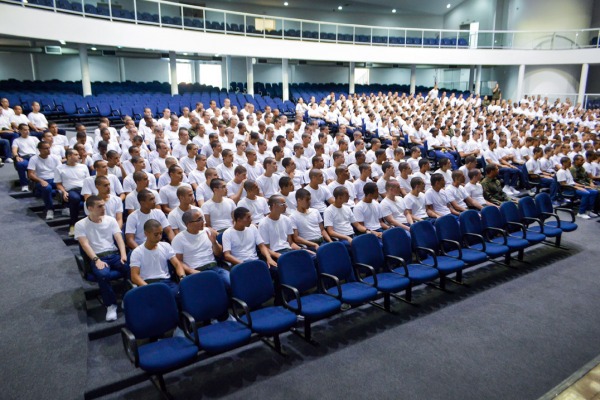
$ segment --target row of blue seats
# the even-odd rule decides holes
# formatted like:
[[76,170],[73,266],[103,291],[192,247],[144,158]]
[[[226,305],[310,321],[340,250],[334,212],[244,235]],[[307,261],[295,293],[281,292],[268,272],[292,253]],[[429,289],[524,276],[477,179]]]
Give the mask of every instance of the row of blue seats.
[[[556,238],[555,246],[559,246],[562,233],[578,229],[576,224],[559,218],[554,212],[548,195],[544,193],[533,199],[529,197],[520,200],[518,205],[508,201],[500,207],[485,207],[480,214],[473,210],[463,211],[458,220],[450,214],[434,221],[420,221],[411,226],[410,235],[400,227],[383,232],[382,242],[372,234],[356,236],[349,247],[340,242],[328,243],[318,247],[315,264],[307,251],[298,250],[285,253],[279,258],[277,270],[270,270],[264,261],[247,261],[232,268],[230,296],[216,273],[211,271],[192,275],[180,281],[181,312],[178,307],[174,296],[166,285],[156,284],[131,289],[124,297],[126,327],[122,329],[122,340],[127,357],[150,378],[157,377],[161,391],[166,392],[163,374],[198,361],[201,356],[210,356],[232,350],[248,344],[253,336],[272,340],[271,344],[278,352],[282,352],[280,335],[292,330],[312,344],[311,324],[342,312],[342,305],[356,307],[369,303],[391,312],[391,297],[412,303],[412,291],[415,286],[439,280],[439,289],[444,289],[449,276],[455,275],[457,283],[462,283],[464,269],[491,261],[508,266],[514,252],[522,262],[525,248],[544,242],[550,237]],[[235,319],[211,323],[229,313],[230,304]],[[295,328],[299,316],[305,322],[303,335]],[[179,327],[184,331],[184,336],[169,336],[169,332]],[[383,305],[374,301],[383,296]],[[398,296],[402,291],[405,295],[403,299]]]

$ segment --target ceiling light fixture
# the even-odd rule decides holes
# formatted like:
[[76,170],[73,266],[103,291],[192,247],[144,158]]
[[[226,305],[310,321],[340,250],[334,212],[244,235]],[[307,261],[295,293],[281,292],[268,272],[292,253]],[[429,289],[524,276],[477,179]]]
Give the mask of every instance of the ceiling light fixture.
[[451,6],[451,5],[449,2],[446,7],[447,8],[449,9]]
[[342,10],[342,6],[340,6],[342,5],[338,6],[338,10]]
[[96,51],[98,49],[95,47],[91,47],[92,52],[93,51]]
[[290,4],[288,2],[284,2],[284,6],[288,6]]
[[62,45],[66,45],[66,42],[64,40],[60,40],[59,43]]
[[394,9],[393,8],[392,13],[396,13],[396,11],[398,10]]
[[189,54],[184,52],[183,55],[186,56]]

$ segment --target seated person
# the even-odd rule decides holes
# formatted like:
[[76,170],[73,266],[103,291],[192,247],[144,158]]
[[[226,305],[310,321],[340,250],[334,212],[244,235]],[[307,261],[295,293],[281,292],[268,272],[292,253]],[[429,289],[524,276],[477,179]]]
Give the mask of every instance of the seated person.
[[343,186],[339,186],[333,191],[334,203],[328,206],[323,215],[324,225],[330,238],[345,241],[350,245],[355,235],[354,229],[360,233],[367,233],[367,228],[358,223],[351,209],[346,204],[349,198],[348,190]]
[[161,201],[161,206],[164,213],[168,214],[179,205],[179,200],[177,194],[178,189],[181,187],[189,187],[191,190],[191,185],[183,182],[184,176],[185,176],[182,168],[178,165],[171,165],[168,170],[168,174],[171,179],[170,183],[167,185],[162,187],[159,192]]
[[95,179],[100,176],[106,176],[110,183],[111,195],[118,196],[121,200],[125,200],[126,197],[121,183],[116,176],[108,173],[108,163],[104,160],[96,160],[93,165],[96,174],[85,179],[83,185],[81,193],[85,201],[91,195],[97,195],[97,190],[95,186]]
[[418,177],[411,178],[411,191],[404,198],[406,209],[407,222],[410,224],[429,218],[426,210],[425,189],[425,183],[422,178]]
[[252,216],[252,223],[256,225],[260,224],[264,219],[267,214],[269,214],[269,208],[267,200],[263,197],[259,196],[259,188],[256,182],[248,180],[244,182],[243,187],[246,192],[246,197],[239,201],[238,207],[243,207],[249,209]]
[[459,212],[462,212],[466,210],[470,207],[478,210],[482,210],[482,205],[472,199],[463,186],[465,181],[462,171],[456,170],[452,174],[452,184],[444,189],[453,209]]
[[144,171],[138,171],[133,173],[133,179],[136,185],[135,190],[127,194],[125,201],[125,207],[128,215],[141,207],[137,199],[138,194],[143,190],[147,190],[154,194],[157,209],[161,210],[160,201],[160,197],[158,193],[154,190],[148,188],[149,184],[149,175]]
[[483,194],[483,188],[480,182],[482,178],[481,170],[473,168],[469,171],[468,175],[469,179],[469,183],[465,184],[465,189],[467,193],[474,203],[475,208],[481,209],[477,205],[481,206],[482,208],[488,205],[496,205],[486,200]]
[[176,194],[180,203],[168,215],[168,221],[176,236],[181,231],[185,231],[186,227],[182,217],[185,212],[191,209],[195,209],[202,213],[200,208],[195,205],[194,193],[190,186],[180,186],[177,190]]
[[208,270],[215,271],[223,281],[228,290],[230,287],[229,271],[217,265],[216,257],[222,257],[222,246],[216,241],[218,233],[214,229],[204,226],[204,219],[200,209],[189,209],[183,213],[182,219],[186,229],[181,230],[173,239],[172,246],[178,259],[189,274],[189,270],[200,272]]
[[382,222],[382,218],[381,207],[377,200],[379,196],[377,184],[373,182],[368,182],[363,188],[364,196],[362,200],[355,205],[353,212],[357,223],[365,227],[367,233],[372,233],[381,239],[383,230],[389,229],[388,225]]
[[30,135],[29,125],[23,123],[18,126],[19,137],[13,140],[12,145],[12,151],[13,159],[15,163],[15,167],[18,173],[20,186],[22,191],[25,192],[29,191],[28,185],[27,172],[28,163],[30,158],[37,154],[37,146],[39,139]]
[[297,205],[297,209],[292,211],[290,216],[293,228],[293,240],[296,244],[306,246],[309,250],[316,251],[320,245],[326,242],[331,242],[329,235],[325,229],[322,216],[315,208],[310,208],[311,196],[310,192],[305,189],[300,189],[295,192],[295,197]]
[[54,171],[62,164],[59,156],[50,154],[50,144],[45,142],[39,142],[37,146],[39,154],[30,158],[27,168],[29,180],[35,183],[36,190],[40,193],[44,202],[44,208],[46,212],[46,220],[52,220],[54,217],[54,208],[52,195],[56,185],[54,182]]
[[396,180],[388,180],[385,185],[386,197],[380,202],[382,219],[390,226],[396,227],[400,227],[408,231],[410,229],[407,224],[408,222],[406,216],[406,205],[403,198],[401,196],[401,192],[400,183]]
[[[168,286],[174,296],[178,297],[179,285],[171,279],[171,273],[167,262],[171,262],[178,277],[182,279],[186,276],[186,272],[182,264],[179,260],[170,244],[161,241],[163,234],[163,230],[161,222],[151,218],[143,223],[143,229],[145,237],[145,241],[133,250],[130,257],[131,279],[132,283],[138,286],[143,286],[154,283],[161,283]],[[189,273],[193,273],[196,271],[190,270]]]
[[457,217],[460,213],[452,208],[451,202],[443,189],[445,186],[445,180],[443,174],[434,173],[431,177],[431,183],[432,187],[425,192],[425,201],[427,213],[430,218],[439,218],[446,215],[451,214]]
[[[101,198],[105,203],[105,215],[115,218],[120,229],[122,229],[123,223],[123,203],[120,198],[111,194],[110,182],[107,176],[98,176],[95,180],[95,188],[98,193],[97,196]],[[88,216],[89,210],[84,206],[84,211]]]
[[274,195],[269,198],[268,205],[270,211],[266,217],[262,220],[258,227],[259,233],[272,258],[276,260],[284,253],[294,250],[299,250],[300,248],[293,240],[293,224],[290,218],[283,214],[287,206],[284,198],[280,195]]
[[498,166],[494,164],[488,164],[485,169],[486,177],[482,180],[481,185],[483,189],[483,195],[485,199],[493,204],[498,206],[507,201],[511,201],[507,194],[503,191],[502,184],[498,178],[499,170]]
[[[598,192],[590,186],[586,186],[581,183],[576,182],[572,174],[573,169],[571,169],[571,160],[567,157],[562,157],[561,162],[562,168],[558,170],[556,176],[558,183],[562,186],[569,186],[573,189],[566,189],[574,193],[581,199],[579,209],[577,216],[582,219],[590,219],[590,217],[596,217],[597,215],[593,210]],[[574,157],[576,160],[581,157],[581,167],[582,163],[583,157],[579,155]]]
[[266,157],[263,163],[264,171],[263,175],[259,176],[256,181],[260,189],[260,191],[265,198],[270,198],[270,196],[279,192],[279,182],[280,176],[276,173],[278,168],[277,163],[273,157]]
[[140,205],[140,209],[136,210],[128,216],[126,224],[125,233],[126,244],[130,249],[134,249],[140,245],[145,241],[144,231],[143,227],[146,221],[153,219],[159,221],[167,237],[169,242],[171,242],[174,236],[173,232],[163,212],[156,208],[155,195],[148,190],[144,189],[138,193],[137,199]]
[[555,207],[560,205],[557,200],[558,186],[557,182],[552,175],[542,171],[540,160],[543,156],[543,149],[540,147],[536,147],[533,151],[533,156],[526,163],[526,168],[529,175],[530,181],[539,181],[540,186],[550,188],[550,195]]
[[226,184],[227,190],[227,196],[231,199],[237,204],[240,200],[246,196],[246,192],[244,188],[244,183],[247,178],[247,171],[245,167],[241,165],[235,166],[234,174],[234,178]]
[[210,183],[210,189],[212,190],[213,194],[212,198],[204,203],[201,207],[207,226],[212,228],[221,233],[232,225],[232,213],[236,207],[235,203],[230,199],[226,197],[227,189],[224,180],[217,178],[213,178]]
[[153,190],[157,190],[156,180],[154,176],[145,170],[145,160],[140,156],[133,156],[129,161],[133,167],[132,171],[128,172],[127,176],[123,180],[123,189],[125,193],[129,193],[135,190],[136,184],[133,178],[134,172],[143,172],[147,174],[148,178],[148,188]]
[[85,203],[90,216],[76,223],[74,236],[79,243],[83,251],[91,261],[92,270],[97,279],[103,303],[107,308],[106,321],[113,321],[117,319],[117,305],[116,296],[109,281],[110,272],[115,270],[121,272],[124,278],[128,278],[129,272],[126,250],[121,231],[115,219],[105,215],[105,202],[97,196],[90,196]]
[[79,159],[79,155],[73,148],[66,151],[67,163],[59,166],[54,173],[54,181],[58,189],[62,194],[63,200],[68,203],[70,218],[69,236],[72,237],[74,233],[74,225],[78,220],[80,204],[82,200],[81,192],[84,180],[90,176],[88,168],[84,165],[78,163]]
[[250,212],[247,208],[239,207],[233,211],[233,226],[225,230],[222,236],[224,260],[232,265],[236,265],[246,261],[258,259],[257,248],[265,259],[269,267],[277,267],[276,263],[273,259],[258,230],[252,223],[252,217]]

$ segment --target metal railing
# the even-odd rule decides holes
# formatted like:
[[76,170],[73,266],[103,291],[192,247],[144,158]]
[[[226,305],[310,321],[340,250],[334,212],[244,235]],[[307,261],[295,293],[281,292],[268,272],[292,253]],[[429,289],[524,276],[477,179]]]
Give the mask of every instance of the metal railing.
[[285,40],[390,47],[449,48],[552,50],[591,48],[599,48],[600,28],[571,30],[545,31],[518,31],[460,30],[404,28],[345,24],[252,14],[201,7],[160,0],[107,0],[103,1],[81,0],[0,0],[0,2],[63,13],[74,14],[89,18],[97,18],[143,25],[152,25],[169,28],[222,34]]

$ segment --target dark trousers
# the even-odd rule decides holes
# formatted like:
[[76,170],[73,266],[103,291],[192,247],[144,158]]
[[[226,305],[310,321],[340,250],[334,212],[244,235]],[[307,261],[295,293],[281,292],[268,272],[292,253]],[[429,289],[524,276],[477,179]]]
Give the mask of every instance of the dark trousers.
[[70,225],[74,225],[78,220],[79,210],[83,196],[81,194],[81,188],[75,188],[68,191],[69,200],[68,201],[68,205],[70,213]]
[[53,179],[47,179],[48,184],[45,188],[39,183],[36,182],[35,187],[36,191],[39,192],[44,202],[45,209],[46,211],[54,209],[52,196],[54,188],[56,190],[56,186],[54,183]]
[[123,277],[128,278],[129,276],[129,266],[122,263],[120,257],[120,253],[110,255],[99,258],[109,266],[102,269],[97,268],[94,262],[91,263],[92,267],[92,270],[98,281],[98,284],[104,305],[107,307],[116,304],[116,296],[112,287],[110,284],[111,274],[112,276],[111,271],[117,271],[121,273]]
[[23,160],[18,162],[15,161],[15,164],[14,164],[18,174],[20,186],[27,186],[29,182],[29,181],[27,177],[27,169],[29,161],[28,157],[27,159],[23,158]]

